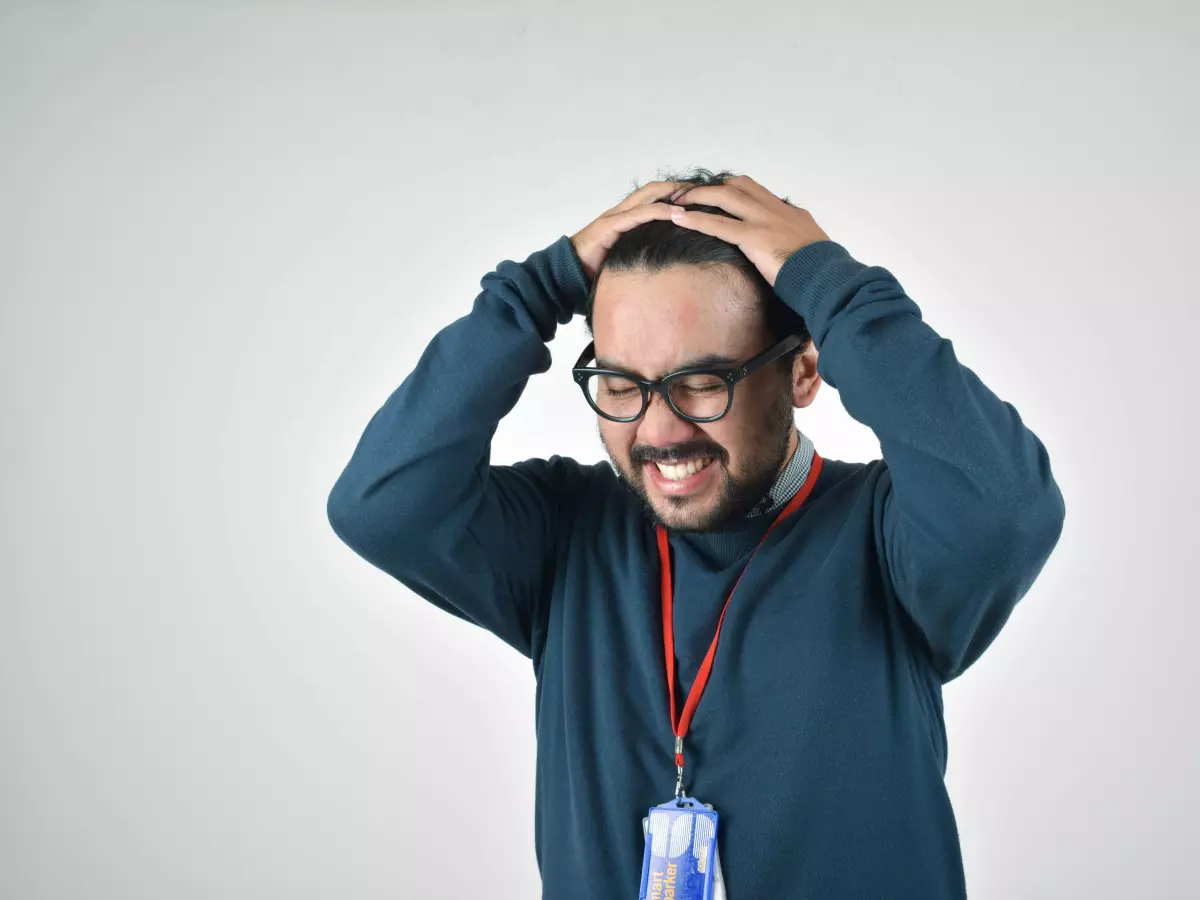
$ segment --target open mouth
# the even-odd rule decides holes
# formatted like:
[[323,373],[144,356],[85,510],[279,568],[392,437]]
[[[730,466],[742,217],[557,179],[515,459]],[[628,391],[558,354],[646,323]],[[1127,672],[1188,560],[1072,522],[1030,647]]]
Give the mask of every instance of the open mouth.
[[694,493],[703,488],[712,477],[717,468],[714,464],[716,457],[697,457],[697,458],[673,464],[655,463],[646,463],[644,467],[647,479],[652,484],[663,494],[681,495]]
[[654,463],[664,478],[673,481],[680,481],[701,471],[713,462],[713,458],[703,458],[676,464],[670,464]]

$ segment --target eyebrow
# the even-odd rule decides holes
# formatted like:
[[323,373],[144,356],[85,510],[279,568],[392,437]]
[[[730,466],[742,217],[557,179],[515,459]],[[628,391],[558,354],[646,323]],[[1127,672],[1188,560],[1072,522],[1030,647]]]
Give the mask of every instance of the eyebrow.
[[[671,371],[676,372],[691,369],[717,367],[735,367],[739,361],[733,358],[718,354],[708,354],[694,359]],[[609,360],[597,358],[595,362],[597,368],[614,370],[636,375],[643,377],[638,373],[624,368],[619,364]]]

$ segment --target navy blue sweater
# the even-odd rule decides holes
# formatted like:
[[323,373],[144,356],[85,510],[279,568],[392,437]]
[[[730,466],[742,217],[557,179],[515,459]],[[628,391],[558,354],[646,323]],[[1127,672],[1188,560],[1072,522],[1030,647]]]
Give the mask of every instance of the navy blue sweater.
[[[819,350],[818,371],[839,393],[847,412],[877,434],[884,458],[861,464],[827,459],[806,504],[771,533],[730,604],[709,685],[687,736],[688,789],[721,812],[720,852],[730,900],[813,898],[961,898],[966,893],[956,825],[944,783],[947,754],[940,686],[965,670],[990,644],[1043,566],[1060,536],[1065,508],[1043,445],[1017,415],[956,358],[951,342],[935,333],[890,271],[858,262],[837,242],[821,241],[794,252],[779,271],[774,291],[806,320]],[[664,668],[657,554],[651,519],[606,462],[587,466],[560,456],[492,466],[489,446],[498,422],[514,407],[529,377],[551,367],[547,341],[581,308],[589,283],[566,234],[522,262],[505,260],[483,278],[472,311],[437,333],[413,370],[372,417],[328,498],[328,516],[335,533],[359,555],[438,607],[487,629],[531,659],[536,677],[537,768],[535,845],[546,899],[592,900],[636,897],[643,849],[642,816],[674,790],[674,759]],[[715,534],[671,537],[680,693],[693,680],[725,598],[772,516],[757,516]]]

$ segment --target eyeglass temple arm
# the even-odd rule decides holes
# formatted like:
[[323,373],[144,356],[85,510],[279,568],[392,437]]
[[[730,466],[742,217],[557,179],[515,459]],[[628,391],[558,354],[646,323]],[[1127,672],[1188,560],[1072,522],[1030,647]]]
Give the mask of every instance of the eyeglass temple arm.
[[582,368],[595,359],[594,342],[589,342],[589,344],[585,347],[573,368]]
[[746,377],[763,366],[796,348],[802,343],[798,335],[793,334],[782,340],[779,345],[756,360],[752,360],[745,365],[733,371],[740,379]]

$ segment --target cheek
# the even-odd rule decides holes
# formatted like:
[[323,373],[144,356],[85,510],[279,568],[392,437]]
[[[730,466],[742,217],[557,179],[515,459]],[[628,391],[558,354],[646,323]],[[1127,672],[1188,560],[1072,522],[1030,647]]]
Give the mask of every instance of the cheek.
[[732,418],[732,411],[720,422],[721,428],[710,424],[705,436],[723,449],[727,457],[726,465],[736,471],[739,466],[741,449],[739,438],[739,430],[734,422],[728,420]]
[[600,418],[599,428],[601,437],[610,454],[623,461],[627,461],[636,436],[636,427],[631,424],[616,423]]
[[781,403],[790,408],[790,399],[782,396],[782,387],[772,383],[771,390],[750,390],[735,395],[734,404],[725,418],[714,424],[722,426],[720,436],[712,435],[734,455],[736,447],[740,451],[752,450],[755,444],[761,440],[774,420],[778,417]]
[[724,449],[726,456],[726,468],[735,477],[744,476],[755,468],[755,434],[752,425],[755,420],[753,412],[743,409],[740,414],[733,410],[723,419],[707,428],[707,437]]
[[735,391],[733,406],[727,418],[744,423],[743,427],[761,419],[776,400],[783,387],[779,382],[767,379],[772,373],[759,371],[738,385]]

